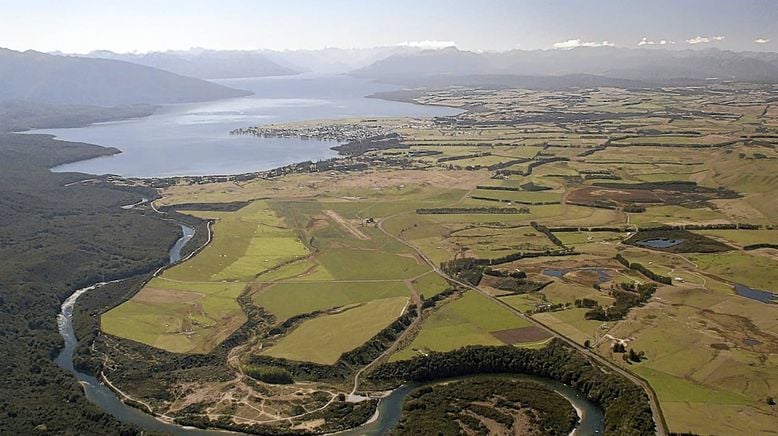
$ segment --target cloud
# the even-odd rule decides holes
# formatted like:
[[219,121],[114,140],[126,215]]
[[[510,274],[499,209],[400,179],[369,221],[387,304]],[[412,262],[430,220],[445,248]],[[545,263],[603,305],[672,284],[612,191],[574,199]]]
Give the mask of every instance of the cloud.
[[649,41],[647,37],[643,37],[638,43],[639,46],[650,45],[670,45],[675,44],[675,41],[671,40],[662,39],[658,41],[650,40]]
[[559,49],[570,49],[580,47],[611,47],[615,46],[615,44],[606,40],[599,42],[585,42],[578,39],[571,39],[566,41],[554,43],[552,47]]
[[769,42],[770,40],[766,38],[758,38],[754,40],[755,43],[760,44],[764,44]]
[[438,49],[450,47],[455,47],[456,45],[454,41],[427,40],[421,41],[406,41],[398,43],[397,46],[418,48],[427,49]]
[[726,38],[723,36],[717,36],[709,37],[697,36],[686,40],[687,43],[692,44],[698,44],[705,43],[718,42],[723,40]]

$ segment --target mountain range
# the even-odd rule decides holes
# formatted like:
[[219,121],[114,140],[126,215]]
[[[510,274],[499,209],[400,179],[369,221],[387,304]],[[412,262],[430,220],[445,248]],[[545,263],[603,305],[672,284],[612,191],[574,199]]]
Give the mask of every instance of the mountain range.
[[503,52],[472,52],[451,47],[433,50],[404,46],[356,49],[222,51],[198,49],[137,54],[100,51],[81,56],[0,49],[0,129],[5,131],[47,126],[70,126],[151,114],[156,105],[194,102],[245,96],[252,92],[232,88],[203,79],[234,78],[288,75],[304,72],[327,73],[347,73],[357,77],[410,87],[444,87],[453,85],[555,89],[571,87],[604,87],[638,88],[679,85],[697,85],[718,81],[734,81],[778,83],[778,52],[736,52],[713,49],[698,50],[632,49],[613,47],[583,47],[567,50],[515,50]]
[[292,66],[283,66],[275,62],[263,53],[256,51],[245,51],[227,50],[223,51],[199,49],[194,49],[183,51],[150,52],[144,54],[122,53],[116,53],[109,51],[94,51],[86,55],[87,57],[118,60],[155,68],[186,76],[204,79],[222,79],[289,75],[298,74],[303,70]]
[[419,82],[423,79],[444,76],[453,77],[494,76],[540,76],[591,75],[642,82],[646,84],[660,84],[685,80],[728,80],[777,83],[778,79],[778,54],[763,52],[736,52],[713,49],[699,50],[631,49],[611,47],[582,47],[569,50],[515,50],[504,52],[469,52],[450,47],[443,49],[393,55],[351,73],[358,76],[399,83]]

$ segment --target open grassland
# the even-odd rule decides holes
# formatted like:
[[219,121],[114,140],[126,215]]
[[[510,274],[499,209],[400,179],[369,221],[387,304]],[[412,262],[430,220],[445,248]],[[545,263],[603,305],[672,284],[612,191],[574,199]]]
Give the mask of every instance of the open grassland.
[[263,351],[265,355],[299,361],[308,361],[323,364],[334,364],[343,353],[358,347],[399,317],[408,300],[408,297],[395,297],[371,301],[336,314],[320,316],[304,322],[275,344]]
[[689,259],[698,264],[700,269],[733,282],[742,284],[756,288],[771,291],[778,290],[778,261],[770,257],[747,254],[743,252],[727,252],[712,254],[697,254],[689,255]]
[[768,243],[778,245],[778,230],[703,230],[696,232],[704,235],[709,236],[739,245],[744,246],[755,244]]
[[411,344],[393,356],[391,360],[400,360],[410,358],[417,354],[432,351],[450,351],[468,345],[501,345],[501,341],[491,334],[493,332],[531,326],[529,322],[518,317],[496,303],[473,291],[468,291],[460,298],[448,303],[425,319],[418,335]]
[[276,283],[267,289],[255,294],[254,301],[257,305],[264,307],[276,316],[279,322],[296,315],[348,305],[393,297],[410,296],[404,281],[367,282],[287,282]]
[[[764,399],[772,394],[774,385],[778,380],[778,360],[774,357],[778,349],[778,337],[774,333],[778,327],[773,306],[733,295],[727,295],[691,287],[662,287],[654,301],[608,331],[613,337],[628,338],[630,348],[646,352],[647,359],[631,365],[630,369],[648,380],[657,392],[671,430],[676,432],[689,431],[720,434],[723,429],[764,433],[774,426],[774,417]],[[711,424],[710,406],[725,416],[740,416],[736,423],[717,421]],[[604,349],[611,344],[605,341],[599,350],[619,361],[618,356]]]
[[425,298],[429,298],[436,295],[450,287],[448,283],[436,273],[430,271],[430,272],[415,279],[410,283],[416,291]]

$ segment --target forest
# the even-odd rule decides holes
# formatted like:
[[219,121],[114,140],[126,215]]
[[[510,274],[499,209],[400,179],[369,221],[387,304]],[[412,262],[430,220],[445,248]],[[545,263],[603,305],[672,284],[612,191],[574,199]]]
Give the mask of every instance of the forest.
[[3,261],[0,265],[0,365],[4,369],[0,386],[0,429],[9,434],[30,434],[33,430],[79,434],[133,434],[137,430],[119,423],[88,402],[75,378],[52,362],[63,345],[56,322],[62,301],[75,290],[99,281],[116,279],[156,269],[166,261],[167,251],[179,236],[178,227],[155,216],[124,209],[119,206],[138,202],[141,193],[98,185],[74,183],[87,177],[79,174],[52,173],[47,168],[63,163],[114,153],[114,150],[91,145],[53,141],[50,136],[0,134],[0,257]]
[[490,419],[492,427],[497,427],[500,431],[544,435],[568,435],[577,421],[576,412],[568,401],[551,389],[533,381],[504,377],[484,376],[452,381],[445,383],[425,385],[414,390],[405,401],[400,421],[392,434],[399,435],[438,434],[451,435],[461,434],[464,429],[486,435],[490,430],[483,422]]
[[446,353],[433,352],[428,355],[414,357],[412,360],[387,363],[377,368],[369,377],[379,380],[412,381],[422,382],[476,374],[518,373],[551,378],[568,384],[602,407],[605,413],[605,435],[631,436],[654,435],[655,427],[647,396],[641,388],[625,378],[612,372],[605,372],[557,338],[543,349],[526,349],[507,346],[470,346]]

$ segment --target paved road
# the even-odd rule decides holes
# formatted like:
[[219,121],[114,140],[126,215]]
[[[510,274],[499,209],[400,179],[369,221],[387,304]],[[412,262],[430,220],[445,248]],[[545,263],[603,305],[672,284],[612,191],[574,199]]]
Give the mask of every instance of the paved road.
[[468,289],[476,291],[515,314],[523,318],[552,335],[562,340],[589,358],[622,375],[642,388],[648,396],[656,427],[656,435],[661,436],[667,436],[668,434],[666,422],[662,413],[656,394],[646,381],[599,355],[564,336],[540,322],[479,288],[451,277],[444,272],[417,247],[401,238],[387,231],[383,227],[384,221],[397,215],[392,215],[378,221],[377,228],[385,234],[413,250],[434,271],[445,279]]

